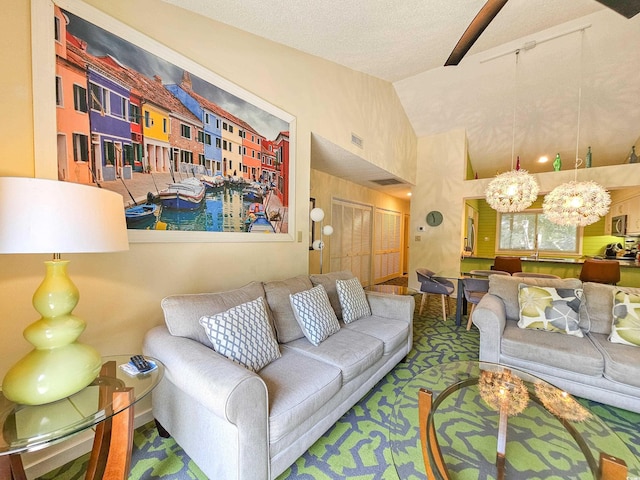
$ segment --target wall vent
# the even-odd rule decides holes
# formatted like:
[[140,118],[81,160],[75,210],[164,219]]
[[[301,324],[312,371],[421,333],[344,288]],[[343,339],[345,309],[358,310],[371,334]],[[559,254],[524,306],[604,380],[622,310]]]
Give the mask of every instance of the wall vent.
[[360,148],[363,148],[363,139],[356,135],[357,134],[352,133],[351,136],[351,143],[355,145]]
[[405,183],[394,178],[389,178],[387,179],[371,180],[372,182],[382,186],[387,186],[394,185],[403,184]]

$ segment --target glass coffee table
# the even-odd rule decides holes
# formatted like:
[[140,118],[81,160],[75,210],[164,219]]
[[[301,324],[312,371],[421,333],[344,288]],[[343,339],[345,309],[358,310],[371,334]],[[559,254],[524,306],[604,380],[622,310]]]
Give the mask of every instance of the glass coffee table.
[[374,292],[391,294],[396,295],[414,295],[419,293],[418,291],[410,287],[396,285],[382,284],[376,285],[371,285],[365,288],[366,291],[370,291]]
[[390,437],[393,460],[400,479],[453,479],[460,480],[484,478],[489,479],[583,479],[622,480],[640,478],[640,462],[617,435],[596,416],[565,392],[532,375],[512,368],[490,363],[467,361],[447,363],[427,369],[410,379],[398,393],[390,420]]
[[130,356],[103,357],[103,367],[98,377],[80,392],[58,401],[36,406],[18,405],[8,400],[0,393],[0,426],[2,433],[0,437],[0,479],[26,479],[19,454],[34,451],[53,445],[77,433],[96,426],[95,438],[86,476],[87,479],[128,479],[133,439],[134,404],[152,391],[162,378],[164,369],[160,361],[147,357],[158,365],[156,369],[146,374],[129,375],[118,366],[128,363]]

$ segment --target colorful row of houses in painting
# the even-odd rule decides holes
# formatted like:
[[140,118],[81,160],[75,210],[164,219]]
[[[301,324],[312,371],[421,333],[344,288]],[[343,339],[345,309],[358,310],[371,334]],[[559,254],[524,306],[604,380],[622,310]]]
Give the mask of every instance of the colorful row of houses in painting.
[[89,184],[121,178],[131,178],[132,172],[157,172],[182,171],[243,178],[248,181],[258,181],[270,184],[284,205],[288,205],[289,131],[283,131],[274,139],[268,140],[245,121],[193,91],[190,75],[185,71],[180,84],[163,84],[161,77],[150,78],[108,56],[98,57],[87,53],[87,43],[67,32],[68,17],[56,6],[55,12],[57,139],[58,177],[63,180]]

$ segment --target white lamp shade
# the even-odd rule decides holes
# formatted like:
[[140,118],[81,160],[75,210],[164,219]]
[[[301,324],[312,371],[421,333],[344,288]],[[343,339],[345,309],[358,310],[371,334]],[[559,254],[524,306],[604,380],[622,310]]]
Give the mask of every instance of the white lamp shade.
[[317,208],[313,208],[310,212],[310,216],[311,220],[315,222],[319,222],[323,220],[325,215],[324,211],[320,208],[316,207]]
[[312,248],[315,250],[322,250],[324,247],[324,242],[320,240],[315,240],[312,244]]
[[325,225],[323,228],[323,234],[326,236],[330,236],[332,235],[334,230],[332,226],[330,225]]
[[89,253],[128,250],[129,246],[122,198],[119,194],[96,187],[61,181],[31,178],[7,177],[0,177],[0,253],[10,254],[19,253]]

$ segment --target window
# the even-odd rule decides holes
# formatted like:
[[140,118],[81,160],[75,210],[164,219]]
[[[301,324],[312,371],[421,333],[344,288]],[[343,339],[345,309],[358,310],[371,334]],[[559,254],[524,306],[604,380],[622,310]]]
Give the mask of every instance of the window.
[[163,118],[163,133],[167,133],[168,131],[168,120],[165,118]]
[[223,128],[224,130],[228,130],[228,124],[225,122],[223,122]]
[[221,139],[217,137],[216,138],[216,148],[221,148]]
[[60,42],[61,40],[61,27],[60,18],[56,17],[54,17],[54,37],[55,41]]
[[208,124],[210,123],[209,113],[205,113],[205,123]]
[[90,109],[98,111],[102,114],[106,114],[106,109],[103,103],[103,89],[99,86],[93,83],[89,83],[90,101]]
[[150,113],[148,110],[144,112],[144,116],[145,120],[144,126],[148,128],[152,127],[154,124],[154,122],[150,115]]
[[109,141],[105,141],[104,144],[104,155],[105,165],[114,165],[115,163],[115,146],[113,142]]
[[206,133],[204,135],[204,143],[207,145],[211,145],[212,143],[212,138],[210,134]]
[[129,101],[126,97],[121,97],[121,115],[120,113],[121,118],[126,120],[128,111],[129,109]]
[[58,76],[55,77],[56,89],[56,105],[59,106],[63,106],[63,97],[62,82],[62,78]]
[[227,150],[227,141],[225,140],[223,140],[222,147],[223,150]]
[[88,111],[87,98],[87,90],[83,87],[74,83],[73,87],[74,103],[74,108],[76,111],[85,113]]
[[498,250],[504,250],[530,252],[567,253],[578,253],[579,245],[578,237],[579,231],[576,226],[560,226],[549,221],[541,211],[528,211],[519,213],[501,214],[499,220],[499,243]]
[[232,133],[233,133],[233,126],[231,125],[229,125],[229,132]]
[[88,145],[89,147],[88,136],[86,135],[74,133],[72,138],[73,144],[73,157],[74,161],[79,162],[87,162],[89,158],[88,154],[89,152]]
[[133,165],[134,161],[134,151],[133,146],[129,144],[125,144],[124,146],[123,144],[123,164],[126,165]]
[[180,159],[182,163],[193,163],[193,153],[190,151],[185,150],[181,150],[180,153]]
[[130,122],[137,124],[141,123],[140,122],[140,108],[138,105],[132,104],[130,102],[129,108],[129,112]]
[[205,164],[205,155],[203,154],[198,154],[198,158],[200,166]]
[[188,139],[191,139],[191,127],[187,125],[183,124],[181,124],[181,136]]

